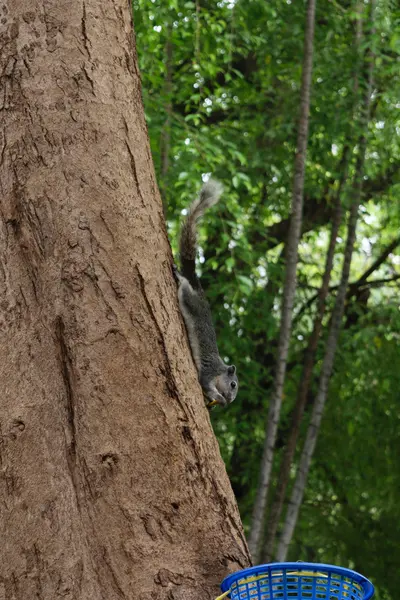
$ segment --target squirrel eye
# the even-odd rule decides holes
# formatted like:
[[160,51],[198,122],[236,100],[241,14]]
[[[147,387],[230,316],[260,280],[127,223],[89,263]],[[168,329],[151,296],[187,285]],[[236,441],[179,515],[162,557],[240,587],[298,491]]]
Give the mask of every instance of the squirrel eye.
[[230,385],[232,389],[235,389],[237,387],[237,383],[234,381],[232,381]]

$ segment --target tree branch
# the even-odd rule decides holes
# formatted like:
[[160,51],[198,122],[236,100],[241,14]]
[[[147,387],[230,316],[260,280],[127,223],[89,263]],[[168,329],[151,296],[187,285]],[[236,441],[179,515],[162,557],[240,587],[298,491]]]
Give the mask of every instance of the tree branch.
[[381,254],[355,283],[361,283],[366,281],[370,275],[382,265],[390,254],[400,245],[400,236],[396,237],[385,249]]
[[[400,236],[392,241],[366,271],[356,281],[349,283],[349,296],[352,296],[359,287],[378,287],[397,280],[400,279],[400,275],[396,275],[390,278],[375,280],[368,282],[367,280],[370,275],[380,267],[395,248],[400,245]],[[297,321],[304,312],[308,308],[315,302],[318,297],[318,292],[308,299],[298,312],[294,320]],[[329,290],[333,291],[338,288],[338,284],[330,286]]]

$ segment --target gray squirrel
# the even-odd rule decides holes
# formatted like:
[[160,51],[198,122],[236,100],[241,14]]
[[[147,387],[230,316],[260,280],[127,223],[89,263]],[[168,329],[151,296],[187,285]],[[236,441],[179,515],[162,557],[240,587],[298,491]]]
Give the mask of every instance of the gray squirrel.
[[208,408],[217,404],[224,406],[228,405],[235,399],[238,389],[238,381],[235,365],[227,366],[220,357],[217,345],[216,335],[212,320],[211,311],[198,277],[195,270],[195,262],[197,247],[197,224],[206,210],[217,203],[223,191],[222,185],[217,181],[210,179],[203,185],[198,198],[192,202],[181,228],[179,246],[181,268],[180,273],[174,265],[174,273],[178,283],[178,296],[180,308],[184,319],[193,357],[197,368],[199,380],[204,394],[209,401]]

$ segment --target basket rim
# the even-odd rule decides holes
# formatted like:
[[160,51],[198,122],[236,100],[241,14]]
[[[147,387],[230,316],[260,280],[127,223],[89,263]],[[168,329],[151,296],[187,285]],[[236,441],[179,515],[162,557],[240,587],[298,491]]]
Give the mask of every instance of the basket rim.
[[368,600],[374,595],[374,586],[368,579],[356,571],[343,567],[322,563],[298,562],[274,562],[251,567],[236,572],[225,577],[221,584],[221,590],[224,592],[228,591],[234,583],[240,579],[254,575],[258,575],[267,574],[284,569],[293,569],[299,571],[324,571],[328,573],[343,575],[349,577],[362,586],[364,592],[364,596],[363,600]]

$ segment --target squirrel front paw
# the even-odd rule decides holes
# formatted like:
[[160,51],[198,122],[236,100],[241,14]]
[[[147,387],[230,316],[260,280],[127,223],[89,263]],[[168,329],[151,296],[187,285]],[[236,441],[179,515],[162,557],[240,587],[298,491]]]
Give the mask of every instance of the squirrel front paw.
[[210,410],[219,404],[218,403],[216,400],[211,400],[213,401],[209,401],[206,405],[207,409]]
[[216,390],[206,396],[209,401],[207,404],[207,408],[212,408],[217,405],[224,406],[228,405],[227,404],[227,400]]

